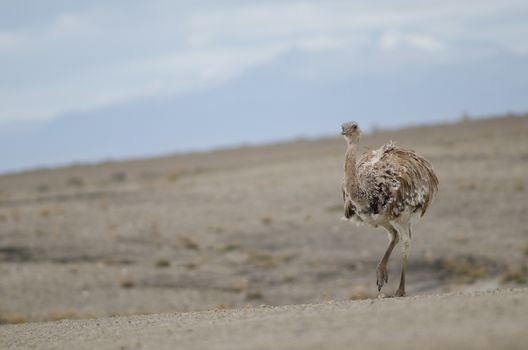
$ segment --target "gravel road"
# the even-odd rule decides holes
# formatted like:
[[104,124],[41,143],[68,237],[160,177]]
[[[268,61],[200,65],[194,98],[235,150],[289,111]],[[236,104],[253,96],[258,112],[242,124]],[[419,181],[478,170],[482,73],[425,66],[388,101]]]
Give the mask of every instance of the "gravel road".
[[507,289],[482,292],[364,300],[278,307],[263,307],[188,313],[76,320],[0,326],[0,349],[7,349],[171,349],[408,349],[525,349],[528,338],[528,288],[518,289]]

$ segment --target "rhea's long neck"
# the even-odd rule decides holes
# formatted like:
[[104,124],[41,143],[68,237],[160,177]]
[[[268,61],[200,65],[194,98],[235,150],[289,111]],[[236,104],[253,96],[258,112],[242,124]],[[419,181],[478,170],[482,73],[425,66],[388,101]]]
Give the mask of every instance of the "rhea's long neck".
[[349,180],[356,179],[357,175],[356,174],[356,153],[357,145],[355,144],[349,143],[346,151],[345,158],[345,162],[344,166],[345,174],[346,179]]
[[357,176],[356,158],[357,148],[357,143],[349,143],[347,149],[345,156],[344,173],[345,171],[345,184],[347,191],[354,201],[361,201],[362,193]]

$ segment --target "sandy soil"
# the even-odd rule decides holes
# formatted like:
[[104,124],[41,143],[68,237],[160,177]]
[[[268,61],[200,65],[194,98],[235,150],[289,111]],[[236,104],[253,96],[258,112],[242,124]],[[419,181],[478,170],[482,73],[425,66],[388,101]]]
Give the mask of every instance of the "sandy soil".
[[110,318],[90,320],[64,321],[0,327],[0,349],[36,348],[41,349],[250,349],[463,349],[525,349],[528,339],[526,330],[528,309],[528,289],[522,289],[447,295],[341,302],[329,302],[322,304],[257,308],[178,314],[167,314]]
[[[16,323],[173,312],[182,312],[267,305],[284,305],[377,297],[375,267],[387,246],[386,234],[380,229],[357,227],[339,220],[342,215],[340,188],[345,141],[337,138],[306,140],[260,147],[247,147],[206,153],[36,171],[0,176],[0,323]],[[433,162],[441,181],[439,197],[424,218],[415,225],[407,280],[409,296],[416,295],[510,287],[526,284],[528,265],[528,116],[475,121],[375,133],[364,138],[365,147],[377,147],[391,139],[406,147],[413,148]],[[399,264],[397,250],[389,266],[389,285],[382,291],[388,296],[397,288]]]

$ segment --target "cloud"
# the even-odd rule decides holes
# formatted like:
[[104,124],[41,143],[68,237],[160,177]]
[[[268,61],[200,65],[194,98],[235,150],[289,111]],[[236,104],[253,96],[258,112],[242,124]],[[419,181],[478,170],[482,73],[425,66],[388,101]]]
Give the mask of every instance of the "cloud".
[[15,35],[10,33],[1,33],[0,31],[0,50],[3,48],[7,49],[15,45],[19,42],[19,38]]
[[[331,1],[307,1],[302,3],[290,1],[248,2],[219,5],[215,2],[186,6],[168,1],[154,1],[147,4],[132,2],[125,7],[112,2],[95,2],[93,6],[83,10],[68,9],[36,23],[26,22],[12,30],[0,32],[0,104],[2,108],[0,122],[25,119],[50,119],[68,111],[89,109],[143,97],[174,94],[216,87],[261,65],[271,65],[283,55],[294,50],[306,55],[321,52],[354,58],[354,65],[342,59],[332,68],[342,73],[333,75],[337,78],[354,72],[396,69],[398,65],[417,60],[425,64],[435,64],[443,60],[463,60],[486,50],[509,50],[518,54],[528,54],[525,38],[528,30],[528,5],[523,1],[513,0],[505,3],[498,0],[423,2],[416,0],[396,2],[387,0],[380,3]],[[313,73],[313,78],[327,73]]]
[[382,50],[388,51],[392,51],[400,49],[416,49],[427,52],[436,53],[447,49],[447,45],[441,41],[429,35],[416,33],[408,33],[386,32],[380,37],[380,46]]

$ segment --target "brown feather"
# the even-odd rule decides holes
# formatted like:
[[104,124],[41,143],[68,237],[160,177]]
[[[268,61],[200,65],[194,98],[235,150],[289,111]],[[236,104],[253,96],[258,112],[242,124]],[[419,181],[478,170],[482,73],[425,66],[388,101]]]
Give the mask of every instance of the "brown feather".
[[438,189],[438,179],[430,163],[414,151],[400,148],[391,142],[374,151],[367,152],[361,156],[357,163],[358,179],[367,194],[373,213],[383,212],[392,217],[396,217],[408,207],[413,211],[420,210],[423,217]]

